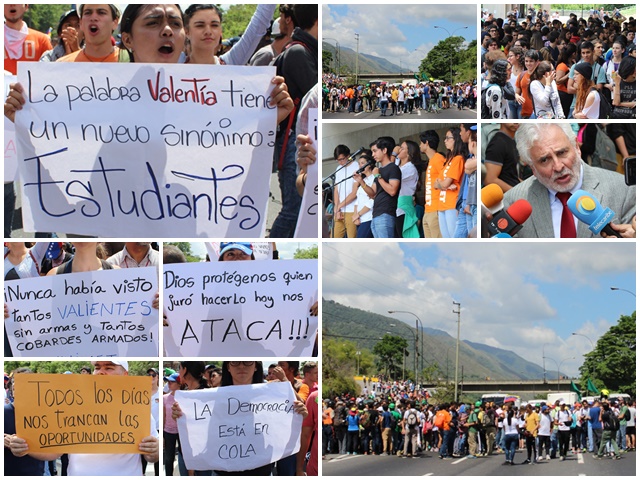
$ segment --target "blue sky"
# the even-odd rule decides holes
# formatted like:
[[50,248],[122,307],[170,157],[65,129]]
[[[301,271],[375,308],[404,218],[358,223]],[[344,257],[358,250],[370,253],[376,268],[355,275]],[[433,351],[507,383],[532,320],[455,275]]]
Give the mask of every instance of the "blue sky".
[[[562,371],[576,376],[584,354],[591,350],[590,341],[581,336],[571,336],[573,332],[585,335],[594,342],[616,322],[621,314],[631,314],[635,308],[635,297],[626,292],[609,290],[613,286],[627,289],[635,293],[635,244],[629,243],[593,242],[569,243],[535,243],[509,242],[473,244],[448,242],[435,244],[413,243],[324,244],[323,249],[323,297],[358,308],[383,314],[389,310],[408,310],[418,315],[426,326],[443,330],[456,337],[456,317],[453,313],[453,301],[461,303],[461,338],[511,350],[530,361],[542,364],[542,344],[547,356],[562,364]],[[411,323],[415,319],[410,315],[397,315],[398,319]]]
[[[322,38],[329,37],[336,39],[326,41],[333,44],[337,40],[340,46],[356,50],[355,32],[360,35],[360,52],[385,58],[399,66],[402,60],[402,67],[417,70],[421,61],[436,44],[448,36],[445,30],[433,28],[436,24],[453,34],[464,37],[467,42],[477,38],[477,4],[451,6],[446,4],[426,5],[400,5],[392,4],[378,4],[322,5]],[[469,28],[459,30],[464,25]]]

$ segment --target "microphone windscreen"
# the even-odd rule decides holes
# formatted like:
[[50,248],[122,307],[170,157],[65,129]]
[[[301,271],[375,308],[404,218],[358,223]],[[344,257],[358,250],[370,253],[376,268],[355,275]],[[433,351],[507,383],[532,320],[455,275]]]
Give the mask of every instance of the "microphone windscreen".
[[481,189],[481,200],[483,205],[490,210],[501,202],[503,201],[504,194],[501,188],[496,184],[489,184]]
[[530,203],[527,200],[521,199],[515,201],[512,205],[507,208],[507,213],[517,224],[522,225],[530,216],[532,212],[532,208]]

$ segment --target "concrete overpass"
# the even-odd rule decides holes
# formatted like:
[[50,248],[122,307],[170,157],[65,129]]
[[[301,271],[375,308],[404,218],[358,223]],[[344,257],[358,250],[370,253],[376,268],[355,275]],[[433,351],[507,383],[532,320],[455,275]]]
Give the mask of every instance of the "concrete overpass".
[[358,80],[364,82],[374,80],[381,80],[386,81],[390,83],[400,83],[404,80],[411,79],[415,79],[414,74],[416,72],[402,72],[398,73],[358,73]]
[[[461,394],[480,397],[482,394],[498,392],[508,394],[518,395],[524,400],[531,400],[537,395],[545,395],[556,392],[569,392],[572,379],[560,379],[560,381],[550,379],[545,382],[541,379],[538,380],[515,381],[509,380],[466,381],[461,382]],[[437,384],[423,384],[428,388],[436,388]]]

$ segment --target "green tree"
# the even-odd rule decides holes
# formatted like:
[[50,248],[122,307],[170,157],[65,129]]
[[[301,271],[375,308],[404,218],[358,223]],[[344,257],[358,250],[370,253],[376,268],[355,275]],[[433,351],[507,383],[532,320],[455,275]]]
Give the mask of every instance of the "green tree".
[[428,78],[432,78],[442,80],[449,82],[453,72],[453,82],[468,81],[473,80],[476,75],[475,65],[476,61],[475,53],[477,44],[474,40],[465,48],[463,48],[464,38],[460,36],[454,36],[442,40],[434,47],[429,52],[426,57],[422,60],[419,72],[421,78],[423,73]]
[[580,368],[583,390],[589,377],[593,382],[598,388],[606,388],[613,392],[619,392],[634,395],[636,388],[636,312],[634,311],[630,316],[622,315],[617,324],[611,327],[597,342],[594,350],[586,354],[584,363]]
[[322,360],[322,387],[323,397],[331,397],[337,394],[349,393],[356,394],[360,394],[360,389],[353,378],[356,366],[356,357],[355,352],[359,350],[354,342],[330,339],[323,339]]
[[326,50],[322,50],[322,69],[323,73],[328,73],[333,71],[331,64],[332,64],[333,60],[333,56],[331,52]]
[[373,352],[379,359],[379,363],[382,368],[386,372],[387,376],[395,376],[402,371],[402,356],[404,351],[406,356],[406,350],[408,346],[407,340],[401,337],[388,334],[385,334],[382,339],[373,347]]
[[231,6],[223,13],[223,31],[225,39],[241,35],[246,29],[250,21],[251,17],[257,8],[257,4],[236,4]]
[[29,4],[29,8],[25,15],[25,20],[30,28],[46,33],[47,33],[49,28],[52,28],[53,32],[56,32],[59,20],[63,13],[71,9],[71,4]]
[[318,246],[317,244],[305,249],[297,249],[294,255],[294,259],[318,259]]
[[200,262],[201,258],[193,255],[191,248],[191,244],[188,242],[167,242],[166,244],[175,246],[181,250],[185,256],[188,262]]

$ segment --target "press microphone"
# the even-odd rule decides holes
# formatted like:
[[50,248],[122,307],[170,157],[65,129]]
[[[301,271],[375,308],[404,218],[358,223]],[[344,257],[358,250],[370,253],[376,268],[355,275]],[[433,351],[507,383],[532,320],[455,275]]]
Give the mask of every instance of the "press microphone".
[[502,232],[493,236],[492,238],[513,238],[512,236],[507,233]]
[[493,219],[488,222],[488,231],[493,237],[501,234],[507,234],[512,237],[522,229],[522,224],[528,219],[532,212],[532,208],[529,202],[523,199],[519,199],[507,208],[500,211],[494,215]]
[[375,160],[371,159],[367,159],[367,164],[356,171],[355,174],[358,174],[364,176],[364,172],[367,167],[369,167],[374,168],[376,164]]
[[504,209],[503,200],[504,195],[502,189],[496,184],[489,184],[482,188],[481,193],[481,200],[483,205],[493,214]]
[[589,225],[589,230],[598,236],[603,231],[608,235],[622,238],[620,234],[612,228],[610,224],[616,214],[610,209],[602,206],[596,198],[591,194],[583,190],[576,190],[568,200],[567,205],[575,217],[585,224]]

